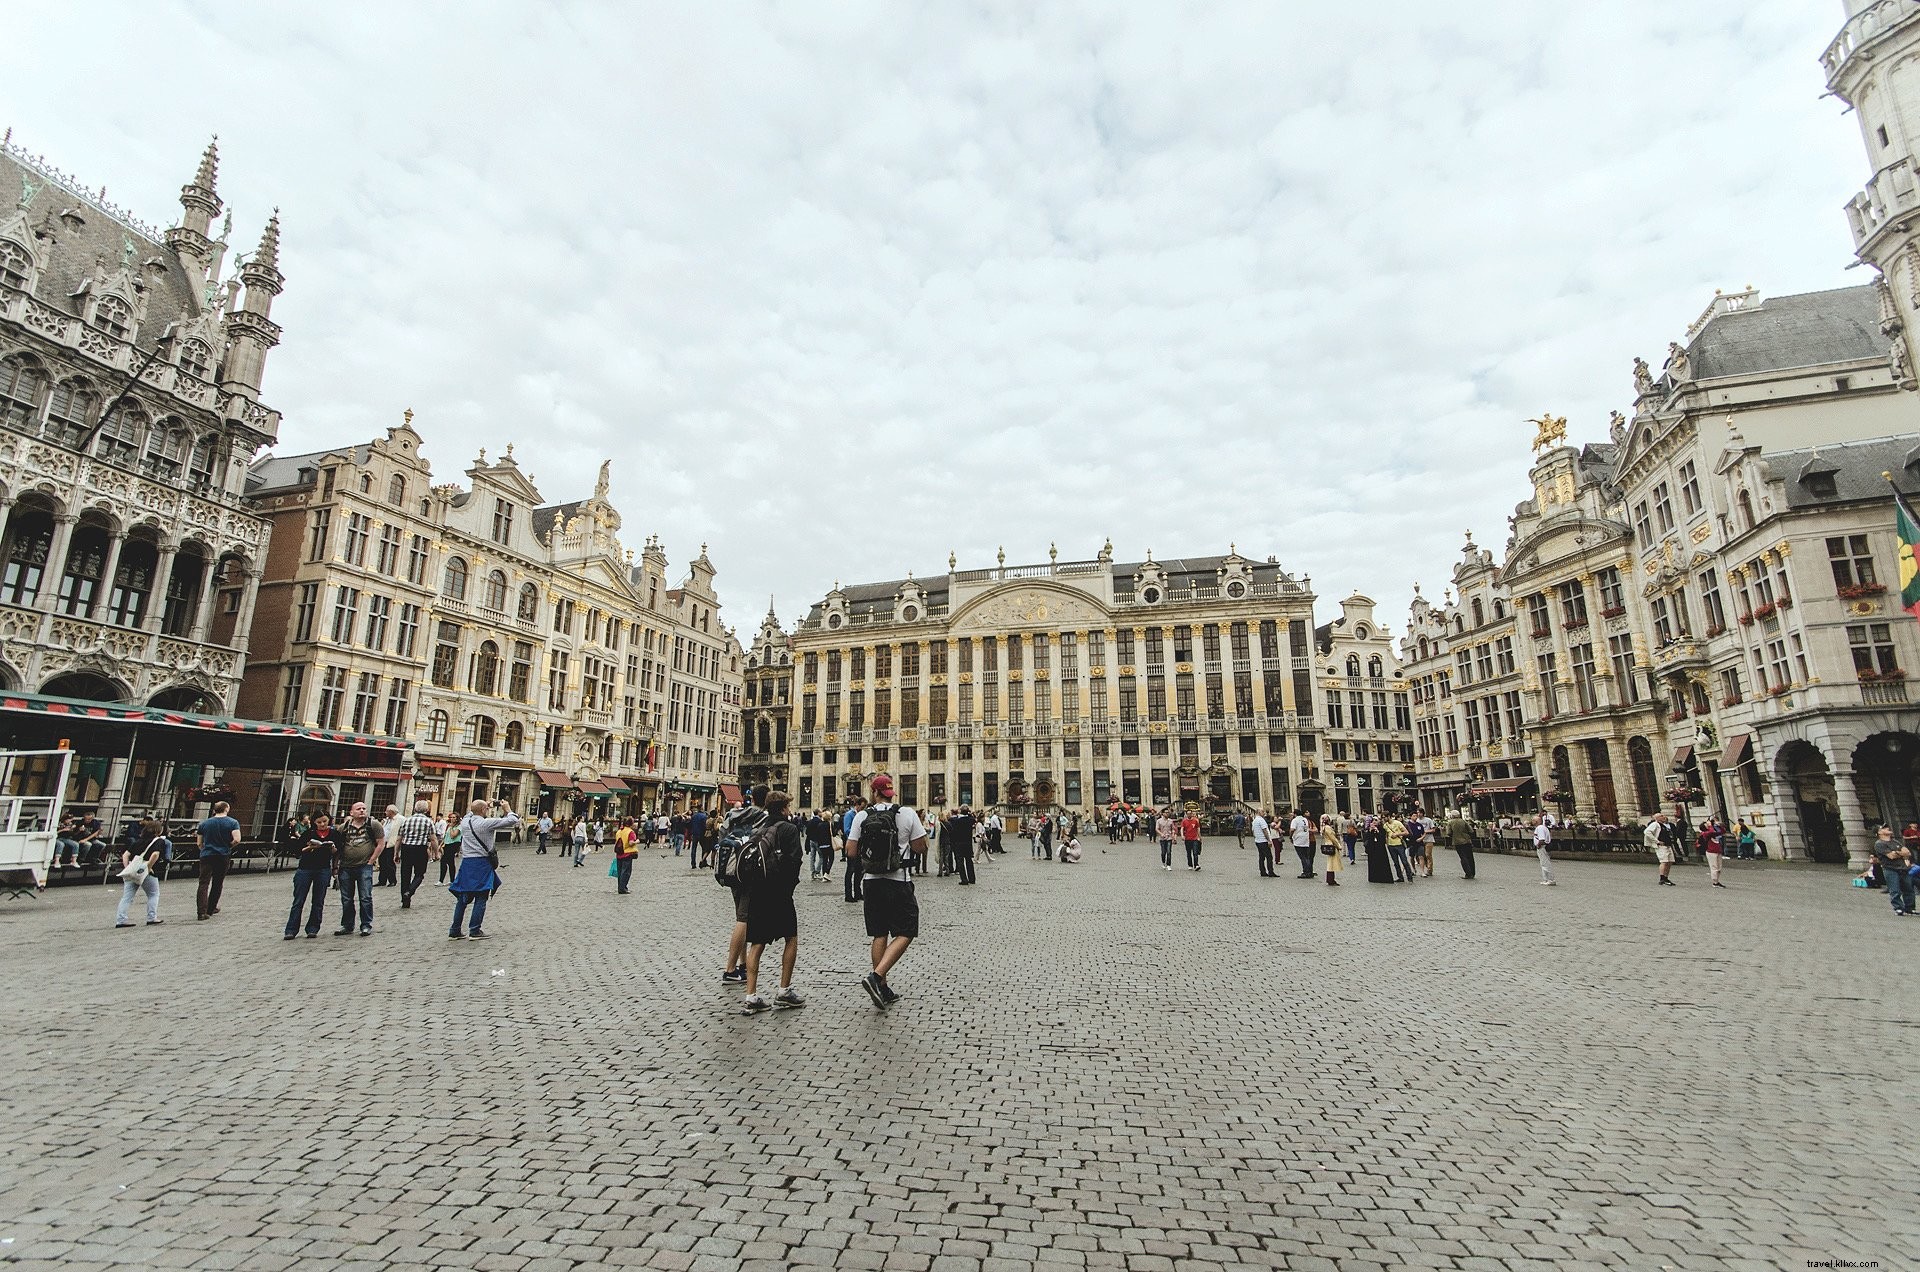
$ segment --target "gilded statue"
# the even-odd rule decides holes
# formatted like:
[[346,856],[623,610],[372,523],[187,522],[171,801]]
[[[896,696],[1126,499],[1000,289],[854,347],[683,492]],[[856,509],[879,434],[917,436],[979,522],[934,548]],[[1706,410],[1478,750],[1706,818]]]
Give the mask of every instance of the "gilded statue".
[[1549,413],[1544,413],[1541,417],[1526,421],[1537,426],[1537,432],[1532,444],[1533,450],[1537,453],[1563,443],[1566,437],[1567,421],[1564,417],[1556,417]]

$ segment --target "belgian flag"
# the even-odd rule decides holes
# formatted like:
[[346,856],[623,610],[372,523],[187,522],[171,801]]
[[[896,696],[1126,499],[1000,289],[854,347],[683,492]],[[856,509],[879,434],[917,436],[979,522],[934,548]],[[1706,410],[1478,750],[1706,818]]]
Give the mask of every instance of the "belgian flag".
[[[1920,549],[1920,520],[1896,486],[1894,490],[1897,535],[1899,542],[1899,557],[1898,561],[1900,598],[1903,608],[1920,620],[1920,569],[1916,563],[1916,551]],[[1891,474],[1886,474],[1891,485]]]

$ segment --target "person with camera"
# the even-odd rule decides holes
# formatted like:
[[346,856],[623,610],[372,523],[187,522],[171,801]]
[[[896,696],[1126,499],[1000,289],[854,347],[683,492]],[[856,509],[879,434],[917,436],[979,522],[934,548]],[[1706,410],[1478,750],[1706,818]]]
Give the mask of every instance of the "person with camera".
[[471,907],[471,917],[465,937],[470,940],[488,939],[483,926],[489,899],[499,885],[499,858],[494,839],[495,833],[518,824],[520,819],[503,801],[482,800],[473,801],[466,816],[459,823],[459,864],[451,886],[456,902],[448,939],[462,940],[461,923]]
[[1876,842],[1871,847],[1872,858],[1880,867],[1886,891],[1896,917],[1908,917],[1915,914],[1916,884],[1911,870],[1915,863],[1912,852],[1897,838],[1890,826],[1883,825],[1878,829]]

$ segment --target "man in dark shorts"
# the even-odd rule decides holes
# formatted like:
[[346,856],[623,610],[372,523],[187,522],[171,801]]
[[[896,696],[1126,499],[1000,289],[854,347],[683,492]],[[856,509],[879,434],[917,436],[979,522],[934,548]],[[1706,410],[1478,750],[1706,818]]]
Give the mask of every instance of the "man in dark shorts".
[[871,939],[872,972],[861,981],[877,1008],[887,1008],[900,997],[888,986],[887,975],[919,933],[919,916],[910,869],[910,854],[925,854],[927,833],[913,809],[893,803],[894,788],[890,777],[882,773],[871,780],[872,802],[854,817],[848,832],[849,855],[856,853],[864,871],[864,914],[867,934]]
[[[740,1011],[750,1016],[776,1008],[803,1008],[806,1000],[791,986],[797,955],[797,915],[793,898],[798,881],[802,854],[802,831],[789,817],[791,798],[784,790],[774,790],[764,795],[764,807],[772,825],[764,873],[740,889],[747,897],[746,943],[746,995]],[[770,1000],[757,992],[760,961],[766,946],[776,940],[784,942],[779,990]]]
[[[734,919],[727,950],[727,965],[721,978],[725,982],[743,984],[747,983],[746,953],[749,906],[747,887],[728,880],[725,874],[728,862],[724,859],[715,861],[716,873],[731,891],[734,905]],[[763,806],[769,791],[765,784],[753,786],[749,793],[751,802],[733,811],[729,816],[724,830],[719,837],[732,841],[729,851],[737,851],[737,846],[767,821],[767,815]]]

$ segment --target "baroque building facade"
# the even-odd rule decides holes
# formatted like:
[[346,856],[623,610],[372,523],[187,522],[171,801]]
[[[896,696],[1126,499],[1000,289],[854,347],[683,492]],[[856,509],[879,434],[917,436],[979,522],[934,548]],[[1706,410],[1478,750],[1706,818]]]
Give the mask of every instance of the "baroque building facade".
[[747,787],[762,783],[778,789],[791,789],[790,738],[792,719],[793,660],[791,643],[780,624],[770,600],[769,609],[747,655],[743,687],[741,781]]
[[[222,212],[216,147],[209,145],[180,196],[181,217],[172,229],[153,229],[11,141],[0,143],[0,540],[0,687],[61,697],[219,713],[234,707],[255,610],[269,526],[244,500],[245,471],[255,453],[276,439],[281,417],[260,400],[266,358],[281,336],[270,309],[281,289],[278,213],[266,221],[254,254],[226,268],[231,216],[215,238],[213,222]],[[105,810],[157,802],[160,761],[83,761],[69,798]]]
[[266,459],[252,469],[248,493],[276,528],[264,589],[266,600],[241,697],[244,713],[289,723],[397,734],[415,742],[418,770],[406,773],[346,771],[310,775],[301,803],[337,805],[363,796],[378,804],[420,797],[443,809],[485,797],[555,813],[604,815],[710,802],[736,781],[742,653],[721,621],[713,567],[703,549],[678,586],[669,586],[665,550],[651,537],[638,554],[623,547],[606,464],[589,498],[549,505],[511,451],[490,462],[483,451],[464,471],[466,483],[436,483],[410,412],[382,438],[338,450]]
[[1409,685],[1387,628],[1375,619],[1375,600],[1357,592],[1342,601],[1341,616],[1315,629],[1315,644],[1318,658],[1324,729],[1322,747],[1331,810],[1347,815],[1407,811],[1414,803],[1414,743]]
[[852,797],[874,772],[892,773],[902,800],[925,807],[995,807],[1010,813],[1052,808],[1086,815],[1115,803],[1225,810],[1236,805],[1324,808],[1310,581],[1241,555],[1116,564],[1110,543],[1092,560],[1014,566],[962,571],[951,557],[945,575],[835,588],[812,607],[790,639],[798,713],[792,727],[790,772],[802,807],[832,807]]
[[1537,805],[1538,784],[1533,766],[1516,616],[1502,585],[1494,554],[1474,543],[1470,533],[1439,606],[1420,595],[1417,584],[1402,649],[1413,705],[1417,791],[1420,804],[1431,813],[1462,807],[1487,818],[1530,810]]

